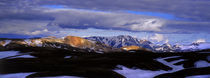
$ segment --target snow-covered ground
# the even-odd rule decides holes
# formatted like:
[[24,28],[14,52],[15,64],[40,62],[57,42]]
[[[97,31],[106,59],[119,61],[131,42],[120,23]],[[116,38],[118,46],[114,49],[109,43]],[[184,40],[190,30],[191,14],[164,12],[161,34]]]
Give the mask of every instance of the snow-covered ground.
[[80,78],[82,77],[70,76],[57,76],[53,77],[39,77],[42,78]]
[[5,58],[11,56],[19,55],[18,54],[18,52],[20,51],[1,51],[0,54],[0,59]]
[[[21,73],[7,74],[0,74],[0,78],[24,78],[29,75],[34,73],[31,73],[33,72],[29,73]],[[0,54],[0,59],[5,58],[12,56],[19,55],[19,52],[20,51],[1,51]],[[71,76],[58,76],[54,77],[40,77],[43,78],[79,78],[81,77]],[[21,56],[11,57],[12,58],[35,58],[33,56],[27,55],[20,55]],[[67,56],[66,58],[71,58],[71,56]]]
[[210,75],[199,75],[195,76],[191,76],[185,78],[210,78]]
[[[173,70],[167,71],[162,70],[156,71],[145,70],[139,69],[134,69],[128,68],[124,66],[119,65],[118,67],[122,69],[115,69],[114,71],[126,77],[127,78],[152,78],[161,74],[168,73],[170,73],[184,69],[182,65],[172,65],[175,63],[182,61],[184,61],[184,59],[182,59],[170,62],[165,61],[164,59],[173,58],[180,57],[178,56],[174,56],[170,57],[162,58],[155,59],[158,61],[168,66],[173,68]],[[210,66],[210,63],[200,60],[202,61],[198,61],[195,63],[195,67],[199,68],[200,67],[206,67]],[[210,78],[210,75],[200,75],[196,76],[192,76],[186,78]]]
[[202,60],[198,60],[200,61],[195,62],[195,65],[194,63],[195,67],[199,68],[202,67],[206,67],[210,66],[210,63],[207,62]]
[[122,68],[122,70],[120,69],[113,70],[116,72],[120,74],[121,74],[127,78],[152,78],[159,75],[164,73],[168,73],[180,70],[184,69],[183,68],[183,67],[182,65],[178,66],[172,65],[175,63],[179,61],[183,61],[184,60],[180,60],[171,62],[166,62],[164,59],[176,57],[180,57],[178,56],[174,56],[170,57],[162,58],[155,59],[158,61],[164,64],[173,68],[173,70],[167,71],[162,70],[156,71],[145,70],[139,69],[134,69],[128,68],[124,66],[119,65],[118,67]]
[[[161,74],[168,73],[170,73],[184,69],[182,65],[172,65],[175,63],[182,61],[184,61],[184,59],[182,59],[170,62],[165,61],[165,59],[174,58],[181,57],[179,56],[171,56],[173,57],[157,58],[156,60],[172,68],[173,68],[173,70],[167,71],[163,70],[155,71],[148,70],[136,69],[128,68],[124,66],[120,65],[117,66],[122,69],[114,69],[114,71],[126,77],[127,78],[152,78]],[[0,74],[0,78],[23,78],[28,75],[33,74],[31,73],[16,73],[14,74]],[[5,58],[11,56],[19,55],[19,52],[17,51],[3,51],[5,52],[0,52],[0,59],[3,58]],[[200,61],[195,62],[195,67],[198,68],[202,67],[206,67],[210,66],[210,62],[209,64],[208,62],[203,60],[198,60]],[[80,77],[72,76],[58,76],[54,77],[41,77],[44,78],[78,78]],[[186,78],[210,78],[210,75],[200,75],[196,76],[192,76]],[[20,58],[18,57],[25,58],[34,58],[33,56],[27,55],[20,55],[22,56],[12,57],[13,58]],[[209,55],[206,59],[210,60],[210,56]],[[71,58],[71,56],[66,56],[68,57],[64,57],[67,58]]]
[[5,46],[11,42],[11,40],[5,40],[5,44],[2,46]]
[[30,39],[25,39],[24,41],[29,45],[32,43]]
[[66,56],[63,58],[71,58],[73,56]]
[[[9,57],[14,58],[34,58],[36,57],[32,56],[25,54],[20,54],[19,51],[0,51],[0,59]],[[10,56],[15,56],[17,57],[12,57]],[[15,55],[20,55],[18,56]]]
[[34,56],[28,55],[20,55],[22,56],[10,57],[13,58],[36,58]]
[[15,73],[13,74],[0,74],[0,78],[24,78],[29,75],[33,73]]
[[134,69],[128,68],[124,66],[119,66],[121,65],[117,66],[123,69],[119,69],[113,70],[116,72],[126,77],[127,78],[152,78],[160,74],[167,73],[167,71],[159,70],[161,71],[154,71],[146,70],[138,69]]
[[[30,73],[21,73],[7,74],[0,74],[0,78],[24,78],[29,75],[34,73],[32,72]],[[53,77],[38,77],[41,78],[80,78],[82,77],[70,76],[57,76]]]
[[210,43],[200,43],[197,45],[182,45],[180,46],[181,50],[187,50],[194,49],[192,50],[200,49],[198,50],[206,49],[210,49]]
[[174,69],[169,72],[171,72],[178,71],[184,69],[182,65],[172,65],[178,62],[184,61],[184,59],[182,59],[170,62],[165,61],[164,59],[173,58],[180,57],[178,56],[173,56],[171,57],[161,58],[155,59],[158,61],[164,64],[165,65],[169,66],[170,67]]

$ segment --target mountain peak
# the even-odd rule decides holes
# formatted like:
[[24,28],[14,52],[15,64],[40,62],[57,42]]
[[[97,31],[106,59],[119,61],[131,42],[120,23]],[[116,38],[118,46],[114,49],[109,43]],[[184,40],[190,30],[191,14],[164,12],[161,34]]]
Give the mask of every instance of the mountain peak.
[[112,47],[116,48],[120,48],[124,46],[132,46],[132,45],[136,46],[140,46],[139,41],[138,39],[128,35],[118,35],[120,36],[106,37],[95,36],[91,37],[86,37],[85,39],[96,41],[102,43],[103,43]]
[[69,44],[74,47],[81,47],[79,48],[85,47],[92,46],[90,45],[94,44],[89,41],[80,37],[74,36],[66,36],[64,39],[65,43],[68,44]]

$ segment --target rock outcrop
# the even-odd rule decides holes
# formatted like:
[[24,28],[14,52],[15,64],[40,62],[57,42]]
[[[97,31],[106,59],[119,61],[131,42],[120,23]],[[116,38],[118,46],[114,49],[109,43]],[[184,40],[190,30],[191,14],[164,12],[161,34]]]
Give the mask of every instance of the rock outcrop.
[[6,42],[4,41],[0,41],[0,46],[4,46]]
[[87,40],[80,37],[72,36],[66,36],[64,39],[64,43],[67,44],[68,44],[74,47],[83,48],[90,48],[94,47],[94,43],[91,42]]
[[114,52],[112,51],[116,52],[123,51],[118,48],[113,48],[102,43],[98,42],[90,41],[86,39],[80,37],[72,36],[66,36],[64,39],[64,43],[67,44],[71,45],[71,46],[83,49],[87,49],[91,52],[92,51],[100,53],[107,52]]
[[139,46],[124,46],[126,47],[122,47],[120,48],[127,51],[134,50],[139,50],[150,51],[147,49],[143,48]]

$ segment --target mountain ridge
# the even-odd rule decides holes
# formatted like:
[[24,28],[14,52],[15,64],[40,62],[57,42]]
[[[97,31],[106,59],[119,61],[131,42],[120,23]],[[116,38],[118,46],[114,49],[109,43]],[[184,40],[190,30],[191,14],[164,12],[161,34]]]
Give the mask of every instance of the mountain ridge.
[[195,51],[205,49],[209,49],[210,47],[210,43],[204,43],[206,42],[198,43],[192,42],[192,44],[188,45],[181,45],[165,43],[161,45],[155,44],[150,41],[144,39],[142,40],[143,39],[138,39],[128,35],[118,35],[120,36],[107,37],[95,36],[89,37],[85,37],[85,39],[87,39],[100,42],[113,47],[119,48],[127,46],[139,46],[143,48],[148,49],[154,52],[182,52]]
[[[23,47],[45,47],[58,48],[67,49],[71,47],[73,47],[86,50],[89,52],[96,52],[100,53],[109,52],[120,52],[123,50],[147,50],[155,52],[181,52],[196,51],[210,48],[210,43],[204,43],[206,42],[198,43],[193,43],[189,45],[174,45],[167,43],[165,43],[161,45],[155,44],[147,40],[143,40],[127,35],[118,35],[120,36],[106,37],[96,36],[86,37],[68,36],[67,36],[64,38],[48,37],[38,38],[20,39],[0,39],[0,50],[9,49],[7,48]],[[123,47],[125,47],[128,49],[123,49]]]

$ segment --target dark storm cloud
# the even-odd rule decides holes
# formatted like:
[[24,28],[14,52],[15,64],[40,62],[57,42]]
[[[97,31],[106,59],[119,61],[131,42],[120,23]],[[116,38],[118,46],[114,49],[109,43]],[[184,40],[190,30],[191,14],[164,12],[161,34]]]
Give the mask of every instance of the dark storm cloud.
[[159,12],[173,14],[178,17],[186,18],[194,20],[205,21],[210,21],[210,16],[209,11],[210,13],[209,5],[210,7],[210,1],[208,0],[113,0],[115,1],[111,0],[59,0],[55,1],[49,0],[40,0],[35,2],[39,5],[63,5],[74,8],[92,9],[99,10],[108,10],[112,11],[119,10],[127,10],[140,11]]
[[166,27],[163,27],[165,28],[161,30],[169,33],[209,33],[210,35],[209,29],[210,31],[210,22],[191,22],[187,21],[189,22],[181,21],[172,21],[168,22]]
[[[49,32],[48,30],[58,31],[63,29],[70,28],[80,29],[89,28],[110,29],[114,29],[132,31],[151,31],[169,33],[184,33],[205,32],[209,32],[210,24],[210,16],[209,11],[210,1],[206,0],[179,0],[181,1],[173,0],[113,0],[57,0],[0,0],[0,27],[3,28],[6,26],[5,33],[6,29],[11,30],[6,33],[10,33],[10,31],[15,32],[11,29],[22,27],[23,29],[16,30],[16,33],[22,34],[21,30],[25,30],[25,34],[38,34],[44,32]],[[160,13],[170,15],[172,15],[177,18],[179,18],[182,20],[172,19],[169,20],[165,19],[156,17],[133,14],[125,13],[129,10],[130,11],[156,13]],[[50,8],[42,7],[47,5],[56,5],[63,6],[66,8]],[[14,25],[15,23],[19,23],[18,25]],[[43,26],[48,24],[48,26]]]
[[23,20],[18,20],[4,19],[6,20],[1,20],[0,23],[1,24],[0,27],[0,33],[3,34],[14,34],[29,35],[37,35],[43,33],[47,33],[48,31],[48,29],[46,27],[47,23],[46,22],[48,21],[45,21],[41,20],[43,21],[31,20],[27,20],[29,21]]
[[[18,8],[18,9],[14,6],[13,5],[9,6],[4,6],[6,7],[2,9],[8,12],[1,12],[1,19],[0,19],[2,23],[0,27],[8,26],[10,30],[14,29],[18,26],[22,26],[20,25],[15,25],[15,27],[10,24],[11,23],[16,23],[20,22],[17,20],[22,20],[20,21],[26,20],[27,25],[30,25],[27,23],[31,23],[30,20],[35,21],[38,23],[42,21],[51,21],[48,25],[50,29],[55,31],[64,28],[74,28],[78,29],[91,28],[108,29],[112,29],[136,31],[160,31],[160,26],[161,28],[163,24],[163,20],[154,17],[137,15],[124,13],[119,12],[117,13],[113,12],[99,11],[80,9],[74,9],[70,8],[66,9],[56,9],[46,8],[41,6],[35,5],[30,5],[29,7],[29,2],[26,6],[22,6],[20,2],[17,2],[19,6],[24,8]],[[30,29],[26,28],[30,30],[36,29],[36,25],[34,27],[32,22],[32,26],[29,26]],[[23,29],[26,24],[22,23],[21,22]],[[16,20],[12,22],[9,22],[13,20]],[[38,31],[43,31],[41,30],[35,30]],[[5,8],[9,8],[10,9],[5,9]],[[22,31],[20,30],[15,30],[18,31]],[[26,31],[29,32],[31,32],[30,31]],[[56,26],[57,23],[57,28]],[[151,26],[146,26],[149,25]],[[22,33],[25,34],[27,33]]]
[[187,18],[193,20],[206,21],[210,21],[210,16],[209,11],[210,13],[209,5],[210,7],[210,1],[208,0],[178,0],[180,1],[174,0],[132,0],[114,0],[116,1],[110,0],[32,0],[34,1],[28,0],[2,0],[0,3],[0,5],[8,4],[8,5],[5,6],[14,6],[18,8],[24,8],[37,6],[44,5],[64,5],[68,7],[77,8],[87,9],[104,10],[116,11],[117,10],[125,10],[142,11],[157,12],[173,14],[178,17]]
[[86,10],[70,9],[56,9],[52,10],[47,10],[46,13],[50,13],[54,15],[55,16],[55,20],[51,22],[48,26],[55,26],[55,25],[59,26],[63,28],[77,28],[82,29],[91,28],[110,29],[126,30],[141,31],[157,31],[161,30],[159,28],[163,26],[164,20],[158,18],[146,16],[136,15],[124,13],[103,12],[99,12]]

